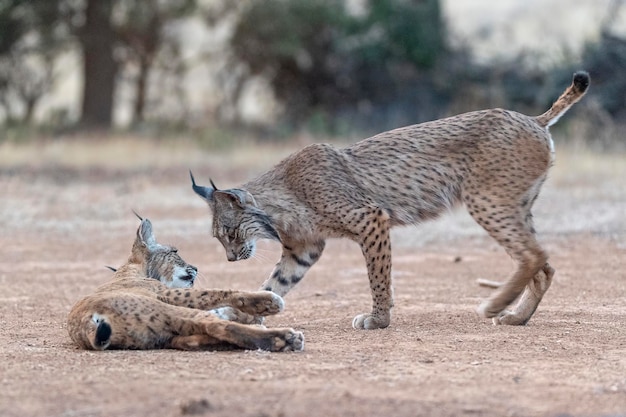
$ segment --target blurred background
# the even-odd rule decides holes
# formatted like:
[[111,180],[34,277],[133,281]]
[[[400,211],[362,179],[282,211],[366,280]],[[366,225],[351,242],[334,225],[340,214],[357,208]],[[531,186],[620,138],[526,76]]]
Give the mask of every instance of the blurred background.
[[255,141],[288,141],[296,137],[355,139],[389,129],[480,108],[505,107],[529,114],[541,114],[570,82],[573,70],[585,69],[592,74],[592,87],[589,94],[556,129],[565,131],[568,137],[600,150],[624,149],[626,121],[626,0],[611,0],[263,0],[0,0],[0,142],[16,143],[37,138],[136,136],[159,138],[184,137],[210,147],[230,146],[245,137]]

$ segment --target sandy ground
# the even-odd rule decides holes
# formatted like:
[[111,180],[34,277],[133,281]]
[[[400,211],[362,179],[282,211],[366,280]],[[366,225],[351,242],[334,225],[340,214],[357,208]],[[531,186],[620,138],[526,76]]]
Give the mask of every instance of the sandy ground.
[[65,318],[74,302],[111,277],[104,265],[118,266],[125,261],[138,223],[131,208],[152,220],[158,240],[178,246],[182,256],[202,271],[197,287],[256,289],[270,272],[280,253],[277,245],[265,243],[254,260],[228,264],[218,242],[209,237],[210,216],[205,206],[190,190],[186,168],[191,165],[199,178],[213,177],[219,184],[232,185],[254,172],[204,166],[196,162],[130,169],[99,167],[62,168],[28,164],[0,168],[0,416],[173,416],[190,415],[264,417],[349,416],[626,416],[626,156],[582,156],[573,150],[562,155],[535,208],[537,227],[557,273],[553,285],[530,323],[524,327],[494,326],[473,311],[490,290],[476,286],[475,278],[504,279],[513,267],[506,255],[461,211],[420,227],[393,230],[395,301],[392,325],[385,330],[359,331],[351,329],[352,316],[367,311],[371,303],[364,264],[359,248],[350,241],[331,240],[322,259],[286,298],[286,312],[267,320],[267,326],[290,326],[305,332],[305,351],[297,353],[271,353],[256,351],[200,352],[156,351],[78,351],[67,335]]

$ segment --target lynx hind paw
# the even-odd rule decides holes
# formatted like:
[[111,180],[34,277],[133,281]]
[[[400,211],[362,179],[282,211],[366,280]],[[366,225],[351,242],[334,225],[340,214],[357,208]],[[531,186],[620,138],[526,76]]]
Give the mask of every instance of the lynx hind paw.
[[304,336],[302,332],[298,332],[291,329],[288,329],[281,335],[274,338],[273,343],[271,350],[277,352],[298,351],[302,351],[304,348]]
[[495,317],[507,307],[503,306],[494,305],[493,301],[489,299],[484,301],[477,307],[476,312],[481,316],[485,318],[491,318]]
[[514,311],[504,310],[497,316],[492,318],[493,325],[526,325],[531,317],[523,317],[518,314]]
[[352,325],[354,329],[361,329],[370,330],[374,329],[385,328],[389,326],[390,322],[390,316],[388,315],[381,317],[370,314],[360,314],[353,319]]
[[278,295],[269,291],[260,291],[246,294],[238,299],[235,307],[248,314],[264,316],[276,314],[284,310],[284,300]]

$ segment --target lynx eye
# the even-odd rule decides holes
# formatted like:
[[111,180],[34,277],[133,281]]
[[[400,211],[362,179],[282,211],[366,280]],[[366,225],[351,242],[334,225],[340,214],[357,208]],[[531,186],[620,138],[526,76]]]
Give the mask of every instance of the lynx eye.
[[220,232],[220,236],[224,238],[226,241],[230,243],[236,240],[237,234],[237,230],[234,228],[223,228]]

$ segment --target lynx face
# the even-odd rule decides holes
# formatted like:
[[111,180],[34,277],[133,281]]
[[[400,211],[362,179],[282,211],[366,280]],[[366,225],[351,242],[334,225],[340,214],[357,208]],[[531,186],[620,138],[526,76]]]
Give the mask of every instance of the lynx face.
[[157,243],[153,233],[151,222],[147,219],[143,219],[141,224],[137,232],[137,236],[133,246],[132,257],[144,265],[147,277],[155,279],[170,288],[192,288],[197,274],[197,268],[183,260],[177,252],[175,247],[164,245]]
[[256,241],[260,239],[268,239],[280,241],[280,237],[267,213],[258,207],[255,200],[249,192],[240,189],[218,190],[211,181],[211,187],[198,186],[190,172],[194,191],[208,203],[213,214],[213,236],[218,239],[225,249],[227,258],[231,262],[250,258],[254,255],[256,247]]
[[249,258],[254,255],[256,247],[256,241],[260,239],[271,239],[280,241],[278,234],[272,224],[268,215],[261,210],[249,204],[240,205],[220,202],[218,197],[216,203],[211,205],[213,208],[213,236],[217,238],[225,249],[227,257],[230,262]]
[[197,274],[197,268],[185,262],[178,254],[176,248],[160,245],[162,247],[150,253],[147,263],[147,276],[158,280],[166,286],[170,288],[192,288]]

